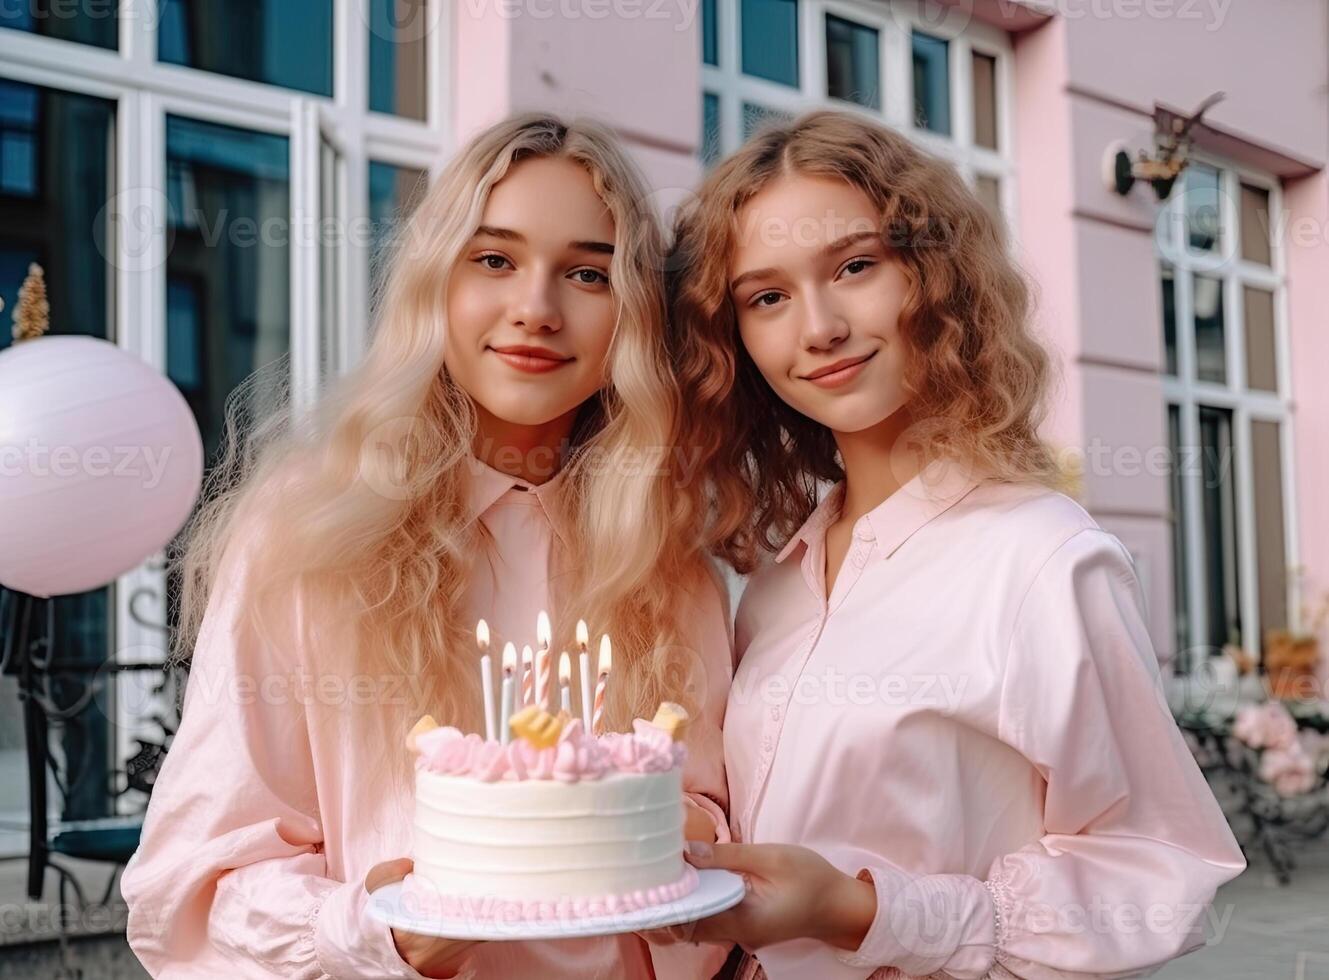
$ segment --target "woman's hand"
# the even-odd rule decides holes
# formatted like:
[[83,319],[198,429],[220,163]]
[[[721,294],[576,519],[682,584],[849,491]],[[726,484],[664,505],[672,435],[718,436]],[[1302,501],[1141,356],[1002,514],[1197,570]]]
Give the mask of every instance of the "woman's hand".
[[712,844],[716,839],[716,828],[715,821],[711,814],[689,797],[684,796],[685,820],[684,836],[686,841],[699,841]]
[[813,938],[844,949],[858,949],[877,912],[874,886],[840,872],[816,852],[800,846],[772,844],[700,844],[689,841],[686,860],[699,869],[719,868],[742,874],[748,889],[743,900],[735,907],[700,921],[642,933],[643,937],[654,943],[689,942],[735,942],[749,952],[795,938]]
[[[391,933],[398,952],[402,959],[418,972],[429,978],[452,978],[461,970],[461,960],[469,949],[477,945],[478,941],[453,940],[414,933],[393,926]],[[413,859],[404,858],[376,864],[366,876],[365,889],[371,893],[385,885],[402,879],[413,870]]]

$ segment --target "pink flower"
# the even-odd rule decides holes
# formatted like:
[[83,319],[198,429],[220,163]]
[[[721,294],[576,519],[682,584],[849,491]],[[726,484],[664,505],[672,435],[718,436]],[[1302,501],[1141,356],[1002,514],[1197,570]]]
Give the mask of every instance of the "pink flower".
[[1233,736],[1254,749],[1287,748],[1297,741],[1297,724],[1281,701],[1270,700],[1257,705],[1245,705],[1238,710],[1236,721],[1233,727]]
[[1315,769],[1313,760],[1296,740],[1289,747],[1270,748],[1263,753],[1258,772],[1260,778],[1271,785],[1279,795],[1286,797],[1299,795],[1310,791],[1315,786]]

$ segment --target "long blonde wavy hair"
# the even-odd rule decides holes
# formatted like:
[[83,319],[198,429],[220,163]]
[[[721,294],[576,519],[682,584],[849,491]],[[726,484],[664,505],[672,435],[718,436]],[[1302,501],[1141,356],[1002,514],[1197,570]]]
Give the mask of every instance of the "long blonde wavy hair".
[[905,383],[912,424],[907,434],[912,448],[925,458],[958,457],[990,477],[1066,487],[1068,482],[1052,451],[1038,436],[1051,370],[1049,355],[1031,333],[1029,288],[1007,253],[1001,230],[950,163],[923,151],[902,134],[859,116],[823,109],[764,129],[713,170],[677,218],[668,279],[674,364],[691,415],[684,441],[697,451],[711,494],[710,547],[740,572],[752,571],[763,552],[776,551],[806,519],[816,505],[819,482],[840,480],[844,474],[831,430],[788,406],[765,381],[742,345],[728,282],[740,210],[769,183],[788,174],[845,180],[865,193],[879,212],[881,233],[905,272],[908,288],[898,323],[908,350]]
[[677,603],[680,592],[707,575],[698,535],[699,491],[678,473],[679,398],[665,348],[662,235],[644,181],[608,131],[594,124],[526,114],[495,125],[464,146],[398,233],[368,351],[359,365],[328,388],[309,412],[263,404],[265,377],[257,374],[230,399],[223,461],[213,472],[206,499],[174,549],[182,586],[174,657],[188,660],[227,547],[240,539],[247,554],[240,614],[269,642],[294,644],[300,661],[314,671],[406,679],[407,704],[372,704],[356,726],[377,724],[389,744],[397,744],[420,712],[472,732],[482,725],[474,627],[460,608],[474,555],[485,546],[475,522],[467,521],[468,466],[477,424],[472,399],[451,380],[443,364],[448,274],[478,225],[489,193],[518,160],[561,156],[583,165],[613,217],[616,238],[609,272],[617,316],[604,389],[581,409],[558,489],[578,531],[554,597],[555,649],[571,648],[576,617],[614,638],[615,680],[605,714],[609,726],[622,729],[666,695],[679,701],[680,666],[665,653],[678,642]]

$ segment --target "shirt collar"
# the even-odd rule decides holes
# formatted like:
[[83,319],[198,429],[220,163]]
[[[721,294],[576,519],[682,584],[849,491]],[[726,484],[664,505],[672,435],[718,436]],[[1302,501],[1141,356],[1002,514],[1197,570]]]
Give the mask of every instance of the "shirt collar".
[[518,488],[519,492],[530,493],[539,502],[555,532],[565,545],[570,542],[573,519],[563,493],[565,467],[544,482],[538,485],[498,470],[474,456],[468,456],[464,462],[470,477],[467,516],[468,524],[476,520],[511,490]]
[[[866,515],[866,531],[877,541],[876,553],[883,559],[888,558],[916,532],[957,503],[979,484],[980,480],[972,468],[958,461],[938,459],[925,466],[923,470]],[[827,527],[840,516],[845,483],[841,479],[826,495],[806,521],[777,555],[775,561],[782,562],[802,544],[810,545],[812,541],[824,537]]]

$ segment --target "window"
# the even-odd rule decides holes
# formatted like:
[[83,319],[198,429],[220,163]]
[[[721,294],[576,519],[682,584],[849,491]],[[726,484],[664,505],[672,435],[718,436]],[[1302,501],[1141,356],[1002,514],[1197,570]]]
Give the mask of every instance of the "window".
[[950,117],[949,47],[947,41],[915,30],[912,35],[912,47],[914,122],[916,126],[941,134],[949,134],[951,130]]
[[381,277],[389,248],[402,223],[409,217],[426,189],[426,173],[419,169],[399,166],[372,160],[369,165],[370,195],[370,215],[373,234],[370,257],[371,283],[374,294],[381,286]]
[[373,0],[369,7],[369,60],[370,110],[399,115],[418,120],[426,119],[427,65],[427,52],[425,40],[430,25],[425,16],[426,6],[418,0]]
[[1010,38],[998,29],[965,17],[962,29],[921,20],[907,5],[858,0],[744,0],[734,3],[702,0],[701,7],[701,126],[697,154],[707,167],[733,151],[768,119],[791,119],[814,108],[829,107],[862,114],[908,134],[932,152],[953,162],[986,208],[1006,227],[1011,225],[1014,162],[1008,154]]
[[[75,6],[0,0],[0,28],[10,57],[0,67],[0,296],[12,310],[18,286],[33,260],[47,271],[53,330],[106,336],[172,378],[195,411],[209,453],[216,456],[223,404],[237,381],[256,369],[268,369],[300,405],[317,396],[319,380],[354,363],[366,343],[371,264],[379,265],[378,238],[363,233],[369,221],[413,207],[425,174],[450,152],[449,122],[440,82],[446,49],[437,0],[248,0],[240,6],[215,0],[159,0],[122,0],[84,2]],[[57,617],[71,655],[102,662],[109,647],[159,662],[174,614],[161,561],[152,558],[104,591],[67,599]],[[138,698],[112,698],[116,713],[102,731],[78,735],[118,771],[136,751]],[[135,790],[112,799],[109,787],[101,804],[133,813],[142,802]],[[9,767],[0,772],[0,794],[11,800],[14,788]],[[0,725],[0,764],[11,747],[9,730]],[[27,845],[0,836],[0,851]],[[333,24],[342,43],[333,58]],[[90,58],[88,44],[110,49]],[[79,16],[60,22],[61,9]]]
[[162,29],[158,39],[158,60],[244,79],[258,81],[326,96],[333,95],[332,42],[333,0],[261,0],[238,6],[232,0],[161,0]]
[[[111,252],[99,213],[114,189],[117,107],[113,100],[0,78],[0,298],[3,302],[0,350],[12,343],[10,319],[30,263],[39,263],[45,272],[52,334],[82,334],[105,338],[114,337]],[[115,590],[106,587],[56,598],[54,653],[58,689],[72,699],[91,684],[104,705],[108,675],[96,673],[115,642],[108,613]],[[115,728],[103,714],[92,710],[70,718],[52,738],[69,771],[82,773],[67,800],[53,790],[49,800],[52,817],[81,820],[110,814],[110,794],[95,791],[105,785]],[[24,734],[15,678],[7,672],[0,681],[0,795],[0,856],[26,853],[29,804]]]
[[799,53],[798,0],[741,0],[742,67],[745,74],[793,87],[799,86]]
[[1280,308],[1284,286],[1280,257],[1269,236],[1269,215],[1280,193],[1275,180],[1209,161],[1199,161],[1186,168],[1157,226],[1161,281],[1163,378],[1168,436],[1174,463],[1169,487],[1172,517],[1177,669],[1187,670],[1228,643],[1258,654],[1268,630],[1286,626],[1293,606],[1288,568],[1296,560],[1288,532],[1290,475],[1287,447],[1292,419],[1283,373],[1285,354]]
[[830,97],[875,109],[880,108],[880,90],[879,33],[876,29],[862,25],[828,13],[826,19],[827,92]]
[[52,0],[0,0],[0,28],[8,28],[113,50],[118,47],[118,0],[81,0],[77,4]]

